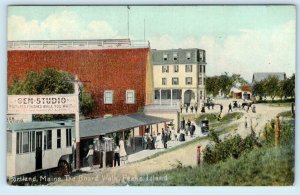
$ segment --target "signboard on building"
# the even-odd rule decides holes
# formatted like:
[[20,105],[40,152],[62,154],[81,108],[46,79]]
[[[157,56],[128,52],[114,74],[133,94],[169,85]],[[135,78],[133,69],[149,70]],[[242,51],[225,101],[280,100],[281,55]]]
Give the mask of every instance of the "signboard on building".
[[8,96],[7,114],[73,114],[77,112],[78,112],[78,98],[76,95],[72,94],[57,94],[55,95],[8,95],[7,98]]

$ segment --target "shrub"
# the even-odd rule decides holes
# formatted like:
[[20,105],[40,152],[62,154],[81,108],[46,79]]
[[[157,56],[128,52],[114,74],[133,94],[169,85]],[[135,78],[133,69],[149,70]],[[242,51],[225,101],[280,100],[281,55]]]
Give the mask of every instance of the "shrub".
[[223,116],[221,120],[222,121],[227,121],[236,120],[240,119],[243,115],[243,113],[241,112],[234,112],[232,113],[228,113]]
[[258,138],[257,138],[255,133],[253,132],[245,138],[243,139],[240,135],[236,135],[228,139],[222,141],[214,130],[211,130],[209,136],[210,140],[215,143],[213,144],[215,145],[207,145],[203,152],[203,158],[205,163],[212,164],[216,163],[220,161],[224,161],[230,157],[232,157],[236,159],[240,157],[242,153],[251,151],[256,145],[261,146],[258,142]]
[[210,113],[208,114],[202,114],[195,119],[196,124],[198,124],[203,120],[209,120],[210,122],[217,121],[218,117],[218,114]]

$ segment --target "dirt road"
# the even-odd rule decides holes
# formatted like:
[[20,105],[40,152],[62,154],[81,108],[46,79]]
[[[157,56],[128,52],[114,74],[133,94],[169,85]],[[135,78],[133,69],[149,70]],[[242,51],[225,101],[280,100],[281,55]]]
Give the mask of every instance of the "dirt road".
[[[200,143],[203,148],[210,142],[207,140],[202,140],[184,147],[164,153],[153,158],[142,161],[124,165],[120,167],[111,168],[103,169],[94,169],[92,173],[82,174],[60,181],[49,184],[52,185],[73,185],[86,186],[88,185],[93,186],[106,185],[106,186],[124,182],[129,181],[127,180],[137,179],[137,176],[144,175],[154,172],[171,169],[177,166],[179,161],[184,166],[196,166],[196,148]],[[258,133],[262,130],[265,124],[266,123],[273,118],[280,112],[288,111],[291,108],[287,107],[280,107],[270,106],[263,104],[257,104],[256,107],[256,113],[252,113],[250,109],[248,113],[244,110],[233,110],[236,111],[240,111],[244,113],[244,116],[238,120],[231,123],[238,123],[238,129],[234,132],[228,132],[231,134],[237,133],[244,137],[251,133],[250,126],[251,120],[255,131]],[[245,117],[247,117],[248,123],[247,127],[245,127]]]

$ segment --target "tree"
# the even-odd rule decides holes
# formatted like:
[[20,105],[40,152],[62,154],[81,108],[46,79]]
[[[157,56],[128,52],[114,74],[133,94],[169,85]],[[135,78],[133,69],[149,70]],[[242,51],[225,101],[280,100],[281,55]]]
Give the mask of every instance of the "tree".
[[242,78],[240,74],[237,74],[233,73],[231,77],[233,84],[237,84],[238,83],[243,86],[244,85],[248,85],[248,82],[243,78]]
[[279,95],[279,81],[278,77],[273,75],[274,76],[270,76],[265,80],[264,87],[265,90],[267,95],[271,97],[272,101],[273,101],[275,97]]
[[231,77],[229,76],[227,72],[226,72],[220,76],[219,79],[219,84],[222,94],[227,95],[229,94],[230,90],[231,89],[233,85],[233,81]]
[[246,80],[242,78],[239,74],[232,74],[232,76],[228,76],[230,75],[226,72],[219,76],[207,77],[206,82],[206,90],[207,94],[211,94],[214,96],[218,95],[220,91],[223,95],[228,95],[231,89],[235,83],[241,83],[239,84],[244,85],[248,84]]
[[283,85],[284,95],[284,96],[289,97],[290,97],[294,98],[295,94],[295,74],[293,74],[290,78],[286,79]]
[[265,92],[264,88],[265,84],[263,83],[265,82],[263,79],[262,81],[256,82],[254,84],[252,88],[253,92],[253,93],[255,96],[259,96],[259,99],[262,100],[262,97],[265,96]]
[[[69,94],[74,93],[74,89],[72,80],[74,80],[73,76],[66,72],[56,70],[52,68],[48,68],[41,72],[28,72],[25,77],[23,81],[18,79],[14,80],[13,84],[8,87],[8,95],[24,95],[51,94]],[[83,115],[88,115],[93,111],[94,105],[94,101],[91,95],[86,91],[85,91],[83,87],[80,87],[80,110]],[[70,115],[34,115],[34,118],[38,120],[48,120],[55,119],[68,118]]]
[[206,88],[206,93],[209,94],[213,94],[211,95],[215,96],[219,94],[220,87],[219,86],[219,80],[218,76],[215,76],[211,77],[207,77],[205,86]]

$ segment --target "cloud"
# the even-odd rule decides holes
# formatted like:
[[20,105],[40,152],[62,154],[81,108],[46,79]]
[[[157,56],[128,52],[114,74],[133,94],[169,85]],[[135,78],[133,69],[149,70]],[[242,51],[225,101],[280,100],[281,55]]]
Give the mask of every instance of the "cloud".
[[87,30],[84,30],[81,34],[81,38],[88,39],[90,39],[92,36],[93,38],[108,39],[119,38],[120,36],[117,31],[114,31],[108,23],[104,21],[101,21],[97,20],[99,21],[94,21],[90,22],[87,26]]
[[151,48],[158,49],[169,49],[176,48],[176,46],[175,42],[172,37],[167,34],[163,34],[163,35],[157,37],[153,37],[149,39],[151,47]]
[[173,38],[166,34],[162,36],[150,39],[151,47],[157,49],[184,48],[198,48],[206,50],[207,68],[207,75],[219,75],[225,72],[242,74],[241,75],[250,82],[254,72],[286,72],[288,76],[295,72],[295,45],[296,41],[295,36],[295,21],[290,21],[273,29],[241,29],[239,33],[223,37],[211,35],[204,35],[197,37],[188,37],[181,41],[175,41]]
[[8,40],[37,40],[66,39],[98,39],[119,38],[123,38],[118,32],[113,30],[111,26],[105,21],[99,20],[93,20],[86,24],[81,19],[77,13],[67,10],[63,10],[65,11],[55,13],[48,16],[45,20],[41,21],[33,20],[26,20],[26,18],[19,16],[13,15],[8,18]]

